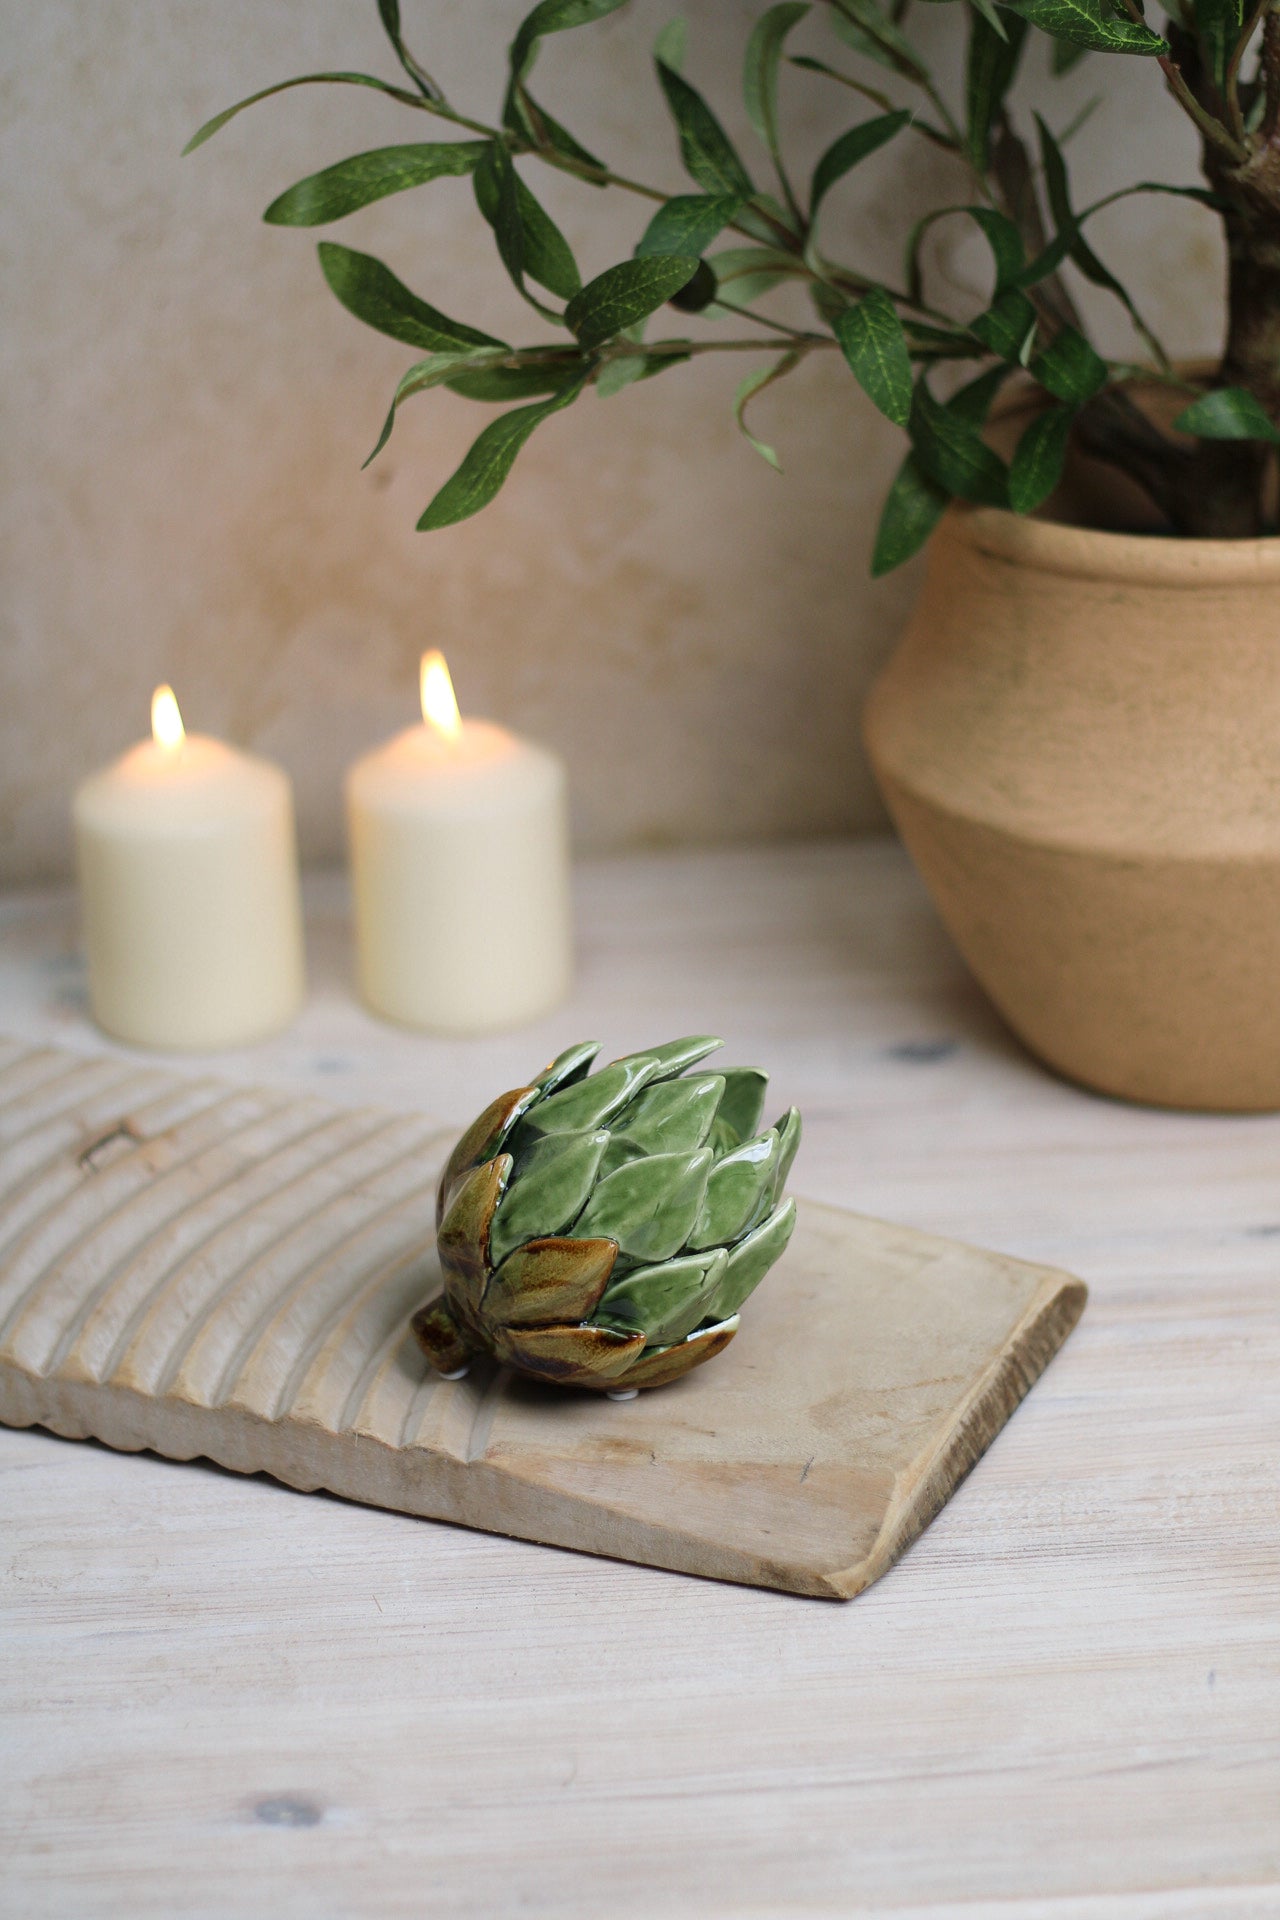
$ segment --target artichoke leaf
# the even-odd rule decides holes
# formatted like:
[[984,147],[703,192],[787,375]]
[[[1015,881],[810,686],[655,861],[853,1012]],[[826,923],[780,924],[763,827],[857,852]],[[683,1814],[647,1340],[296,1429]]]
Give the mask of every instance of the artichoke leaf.
[[721,1158],[712,1169],[698,1218],[686,1244],[693,1250],[726,1245],[738,1239],[772,1207],[777,1167],[781,1149],[778,1133],[772,1128]]
[[719,1074],[659,1081],[642,1090],[619,1117],[601,1169],[606,1174],[641,1154],[694,1150],[704,1144],[716,1114],[725,1083]]
[[725,1270],[713,1297],[707,1301],[706,1313],[721,1319],[737,1314],[744,1303],[786,1248],[795,1225],[796,1211],[794,1200],[788,1199],[759,1226],[728,1253]]
[[490,1232],[490,1260],[496,1266],[525,1241],[556,1235],[575,1221],[594,1185],[610,1136],[604,1129],[567,1134],[555,1133],[535,1141],[516,1162],[516,1170],[495,1212]]
[[650,1056],[638,1055],[631,1060],[617,1062],[542,1099],[526,1114],[516,1137],[518,1153],[540,1135],[579,1132],[604,1126],[657,1074],[657,1064]]
[[581,1042],[560,1053],[533,1083],[542,1098],[549,1097],[561,1088],[578,1082],[587,1074],[600,1049],[598,1042]]
[[713,1325],[701,1328],[680,1342],[665,1346],[648,1348],[626,1371],[622,1384],[639,1388],[657,1387],[667,1384],[722,1352],[738,1330],[740,1322],[736,1315]]
[[483,1319],[510,1327],[580,1323],[590,1319],[610,1278],[617,1256],[617,1244],[609,1240],[581,1240],[565,1237],[550,1237],[528,1241],[507,1257],[490,1280],[482,1302]]
[[625,1065],[633,1062],[652,1061],[657,1062],[657,1069],[651,1078],[664,1080],[676,1077],[725,1044],[717,1036],[687,1036],[622,1058],[614,1065]]
[[695,1152],[652,1155],[629,1162],[599,1181],[573,1230],[574,1237],[616,1239],[622,1253],[634,1262],[649,1263],[670,1259],[684,1244],[699,1212],[714,1157],[709,1149],[702,1148]]
[[609,1328],[592,1325],[495,1329],[494,1346],[499,1358],[543,1379],[568,1384],[591,1385],[615,1379],[644,1349],[644,1337],[641,1333],[625,1334]]
[[775,1124],[780,1143],[779,1159],[774,1178],[773,1198],[776,1202],[782,1195],[801,1141],[802,1129],[801,1115],[796,1107],[791,1107]]
[[491,1222],[513,1166],[511,1155],[503,1153],[471,1170],[458,1185],[451,1197],[437,1236],[438,1252],[447,1277],[445,1292],[451,1304],[456,1290],[466,1310],[476,1311],[488,1269]]
[[440,1178],[437,1202],[437,1227],[442,1219],[458,1182],[476,1166],[491,1159],[500,1151],[519,1118],[537,1098],[536,1085],[512,1090],[498,1096],[466,1130],[455,1144]]
[[711,1255],[681,1257],[636,1270],[608,1286],[595,1313],[596,1323],[644,1333],[648,1344],[669,1343],[682,1339],[705,1318],[705,1303],[715,1293],[727,1268],[728,1254],[719,1248]]
[[724,1073],[725,1089],[716,1116],[716,1132],[731,1148],[750,1139],[760,1130],[768,1074],[755,1067],[725,1069]]

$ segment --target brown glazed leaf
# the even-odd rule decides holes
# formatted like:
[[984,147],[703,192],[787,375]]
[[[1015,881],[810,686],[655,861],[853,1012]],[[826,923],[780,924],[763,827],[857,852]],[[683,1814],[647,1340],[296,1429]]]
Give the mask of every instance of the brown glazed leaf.
[[415,1313],[412,1320],[413,1331],[429,1362],[439,1373],[453,1373],[466,1366],[472,1356],[473,1349],[453,1318],[441,1295]]
[[625,1335],[606,1328],[564,1326],[519,1329],[493,1328],[494,1349],[498,1357],[523,1372],[545,1381],[591,1388],[608,1388],[644,1348],[644,1334]]
[[691,1336],[678,1344],[637,1359],[617,1384],[627,1387],[650,1388],[665,1385],[719,1354],[729,1343],[738,1329],[737,1317]]
[[458,1294],[464,1317],[477,1314],[487,1275],[490,1227],[497,1204],[513,1164],[510,1154],[500,1154],[492,1160],[473,1168],[455,1189],[437,1237],[438,1253],[446,1274],[445,1293],[452,1305]]
[[612,1272],[618,1250],[615,1241],[551,1237],[528,1241],[505,1259],[490,1281],[480,1308],[485,1318],[505,1327],[553,1326],[587,1320],[595,1309]]
[[441,1224],[456,1184],[476,1166],[490,1159],[502,1144],[515,1121],[536,1098],[539,1091],[535,1086],[511,1090],[498,1096],[466,1130],[456,1143],[441,1175],[437,1195],[437,1228]]

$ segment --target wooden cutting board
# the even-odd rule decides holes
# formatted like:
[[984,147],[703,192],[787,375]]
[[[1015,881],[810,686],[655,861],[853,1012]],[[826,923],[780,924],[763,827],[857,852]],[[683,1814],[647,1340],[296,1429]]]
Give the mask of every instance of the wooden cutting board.
[[851,1598],[881,1574],[930,1520],[995,1436],[1079,1318],[1087,1290],[1068,1274],[803,1201],[794,1242],[745,1310],[741,1331],[723,1356],[674,1385],[624,1403],[532,1385],[487,1362],[453,1383],[429,1371],[408,1328],[411,1312],[439,1286],[433,1243],[435,1177],[456,1132],[416,1115],[336,1108],[319,1100],[0,1040],[0,1422],[273,1476],[295,1488],[690,1573],[831,1598]]

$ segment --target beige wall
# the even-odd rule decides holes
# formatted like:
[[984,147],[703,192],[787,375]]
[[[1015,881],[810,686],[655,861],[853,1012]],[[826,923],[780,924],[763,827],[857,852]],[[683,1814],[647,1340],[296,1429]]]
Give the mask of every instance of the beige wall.
[[[881,819],[857,741],[856,708],[913,591],[910,573],[872,584],[865,567],[880,492],[899,455],[898,441],[831,356],[760,402],[756,425],[784,454],[780,479],[736,437],[728,407],[743,359],[702,361],[602,403],[592,394],[530,444],[499,504],[468,525],[431,537],[412,531],[417,513],[489,414],[452,396],[415,400],[381,462],[358,471],[408,353],[342,313],[319,279],[313,235],[263,227],[260,208],[295,178],[363,147],[433,136],[432,123],[354,89],[301,90],[249,113],[192,158],[177,159],[184,138],[208,114],[267,81],[327,65],[393,72],[371,0],[0,0],[4,407],[0,461],[0,877],[26,879],[66,868],[66,797],[76,778],[139,736],[153,682],[172,678],[190,723],[278,756],[297,779],[305,852],[331,858],[340,848],[339,771],[352,754],[412,716],[418,650],[445,646],[466,708],[516,723],[569,756],[580,840],[592,848],[861,827]],[[561,117],[616,165],[684,190],[646,50],[670,6],[640,1],[600,26],[547,45],[538,80]],[[335,236],[380,254],[444,310],[497,331],[537,338],[474,216],[467,182],[442,182],[356,215]],[[1091,60],[1051,97],[1060,120],[1105,79],[1114,96],[1079,141],[1080,197],[1137,176],[1194,177],[1194,149],[1147,63]],[[1218,255],[1210,218],[1175,202],[1148,200],[1118,211],[1096,236],[1120,260],[1145,241],[1134,284],[1177,350],[1199,350],[1213,339]],[[499,92],[502,48],[524,6],[504,0],[403,0],[411,36],[462,105],[491,114]],[[903,212],[953,188],[926,144],[905,142],[870,163],[840,208],[852,252],[887,265],[896,256]],[[593,272],[629,251],[646,218],[642,204],[539,174],[539,188]],[[741,0],[691,0],[691,71],[739,131],[736,78],[746,24],[760,9]],[[785,89],[802,159],[862,112],[828,83],[798,77]],[[981,249],[952,242],[937,268],[979,305]],[[920,9],[946,69],[950,8]]]

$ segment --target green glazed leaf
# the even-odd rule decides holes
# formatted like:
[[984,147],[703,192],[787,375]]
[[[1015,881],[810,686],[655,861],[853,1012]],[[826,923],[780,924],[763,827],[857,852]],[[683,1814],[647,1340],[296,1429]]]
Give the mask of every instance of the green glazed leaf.
[[719,122],[701,95],[670,66],[658,58],[656,65],[659,80],[676,124],[683,163],[693,179],[709,194],[748,197],[755,191],[750,177]]
[[577,1079],[544,1098],[526,1115],[518,1141],[517,1152],[522,1148],[525,1140],[541,1134],[579,1131],[609,1125],[644,1087],[659,1076],[658,1064],[652,1055],[643,1054],[613,1063],[584,1078]]
[[697,1251],[732,1243],[749,1230],[772,1207],[775,1182],[781,1149],[778,1131],[771,1129],[720,1159],[710,1173],[703,1203],[687,1244],[690,1250]]
[[853,168],[892,139],[913,117],[909,110],[898,110],[862,122],[839,137],[824,153],[815,167],[810,194],[810,221],[816,218],[819,206],[832,186]]
[[577,399],[586,380],[582,373],[549,400],[503,414],[483,430],[456,471],[432,499],[417,523],[418,530],[437,530],[460,521],[483,509],[496,495],[508,475],[520,449],[541,422]]
[[720,1038],[708,1035],[694,1035],[684,1037],[647,1049],[642,1052],[622,1057],[614,1064],[620,1066],[655,1063],[656,1069],[650,1077],[655,1080],[674,1078],[722,1047],[724,1043]]
[[1036,380],[1057,398],[1075,404],[1080,404],[1093,396],[1106,382],[1108,375],[1107,365],[1077,329],[1069,326],[1061,329],[1046,349],[1029,362],[1029,371]]
[[907,455],[886,497],[874,546],[871,567],[872,577],[880,577],[902,564],[923,546],[933,531],[950,498],[949,492],[931,477],[913,452]]
[[602,1167],[604,1175],[639,1155],[694,1150],[706,1142],[724,1090],[724,1076],[715,1074],[665,1080],[649,1086],[633,1099],[618,1117]]
[[1167,52],[1165,40],[1140,22],[1122,16],[1103,0],[1004,0],[1011,10],[1045,32],[1088,49],[1125,54],[1159,55]]
[[564,319],[585,349],[600,345],[661,306],[693,277],[699,265],[698,257],[685,255],[661,255],[618,262],[591,281],[567,304]]
[[725,1087],[716,1116],[716,1127],[723,1129],[729,1146],[733,1147],[752,1137],[759,1128],[769,1076],[756,1067],[726,1069],[723,1074]]
[[671,254],[699,257],[744,204],[740,195],[681,195],[668,200],[654,215],[634,252],[637,258]]
[[594,1185],[609,1139],[608,1131],[598,1130],[571,1134],[557,1134],[534,1142],[516,1161],[516,1166],[494,1215],[490,1231],[490,1262],[496,1266],[525,1241],[563,1234],[575,1221]]
[[778,1208],[752,1233],[729,1252],[724,1273],[714,1294],[703,1302],[704,1315],[719,1320],[735,1315],[784,1251],[794,1230],[796,1215],[795,1200],[788,1199]]
[[614,1239],[623,1254],[640,1263],[667,1260],[683,1246],[698,1216],[713,1159],[710,1149],[704,1148],[690,1154],[676,1153],[651,1156],[625,1164],[599,1182],[575,1226],[574,1237]]
[[264,222],[296,227],[311,227],[331,222],[380,199],[442,177],[460,177],[472,172],[486,149],[482,141],[455,141],[386,147],[359,154],[304,179],[282,193],[264,210]]
[[802,1131],[802,1120],[798,1109],[791,1106],[775,1125],[780,1144],[778,1161],[774,1177],[774,1189],[775,1201],[781,1198],[801,1141]]
[[729,1257],[720,1249],[714,1255],[684,1258],[646,1266],[609,1285],[591,1317],[594,1324],[609,1325],[628,1332],[643,1331],[649,1344],[673,1343],[687,1337],[705,1316],[706,1302],[720,1291]]
[[1014,512],[1031,513],[1053,492],[1061,478],[1074,412],[1070,407],[1059,406],[1047,410],[1032,421],[1020,438],[1010,465],[1009,488],[1009,503]]
[[970,159],[980,171],[987,168],[992,125],[1014,81],[1026,34],[1026,21],[1011,13],[1004,21],[994,22],[975,11],[971,20],[966,65],[966,145]]
[[926,471],[948,494],[981,504],[1007,505],[1007,470],[997,454],[983,442],[975,427],[935,400],[922,377],[917,383],[911,411],[910,428],[913,447]]
[[1036,311],[1027,295],[1019,289],[1008,289],[985,311],[969,323],[969,329],[981,342],[1003,358],[1017,364],[1023,364],[1037,327]]
[[757,22],[748,41],[744,62],[743,86],[746,111],[751,124],[776,160],[779,149],[777,118],[778,71],[784,43],[790,32],[811,11],[807,0],[782,0],[766,11]]
[[547,1097],[561,1088],[578,1082],[587,1074],[600,1049],[600,1043],[584,1042],[578,1043],[559,1054],[532,1083],[539,1088],[543,1097]]
[[502,142],[494,142],[486,149],[474,176],[475,197],[481,214],[494,231],[502,259],[517,286],[521,288],[524,273],[561,299],[571,299],[581,288],[580,274],[568,242],[516,171],[509,152]]
[[247,107],[292,88],[315,84],[351,84],[375,89],[403,103],[420,106],[420,97],[373,76],[356,72],[334,71],[300,76],[262,89],[220,112],[204,123],[182,148],[183,157],[198,148]]
[[321,266],[330,289],[347,310],[370,326],[402,342],[430,353],[477,347],[504,347],[502,341],[446,317],[415,295],[378,259],[330,241],[321,241],[318,250]]
[[1198,399],[1180,413],[1173,423],[1175,430],[1208,439],[1223,440],[1257,440],[1280,443],[1280,432],[1256,398],[1246,390],[1235,387],[1225,387],[1213,391]]
[[736,389],[733,406],[734,416],[740,431],[762,458],[777,471],[781,471],[781,463],[774,448],[757,437],[746,424],[745,409],[749,401],[762,390],[789,374],[799,364],[800,354],[794,350],[784,355],[770,367],[759,369],[745,377]]
[[856,305],[843,311],[836,320],[835,332],[848,364],[868,397],[894,424],[905,426],[910,414],[912,395],[912,370],[906,338],[891,298],[881,287],[872,288]]

